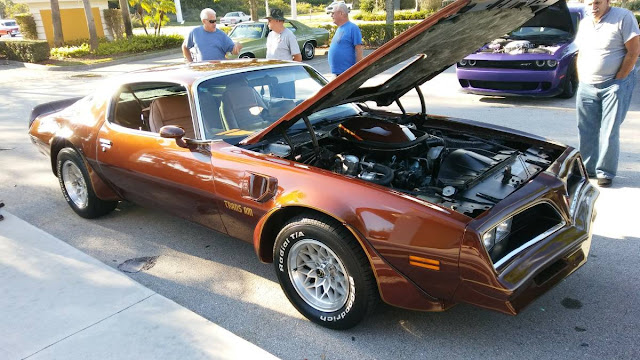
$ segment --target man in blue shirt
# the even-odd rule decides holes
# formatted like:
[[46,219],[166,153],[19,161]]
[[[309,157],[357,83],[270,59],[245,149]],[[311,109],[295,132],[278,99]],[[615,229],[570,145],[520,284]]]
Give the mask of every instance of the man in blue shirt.
[[353,23],[349,21],[348,14],[349,10],[343,2],[334,7],[332,15],[333,21],[338,27],[333,37],[330,45],[328,58],[331,71],[335,76],[339,75],[345,71],[350,67],[363,58],[362,36],[359,28]]
[[185,39],[182,45],[183,54],[187,62],[213,60],[224,60],[227,52],[237,55],[243,46],[240,44],[235,44],[224,32],[216,30],[216,15],[215,11],[209,8],[205,8],[201,12],[200,16],[203,26],[194,28]]

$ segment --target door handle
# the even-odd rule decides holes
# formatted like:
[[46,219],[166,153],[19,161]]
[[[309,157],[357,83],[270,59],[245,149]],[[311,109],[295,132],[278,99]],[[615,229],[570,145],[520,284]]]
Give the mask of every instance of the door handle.
[[111,140],[105,139],[100,138],[99,140],[101,148],[102,151],[105,152],[112,147],[113,144]]

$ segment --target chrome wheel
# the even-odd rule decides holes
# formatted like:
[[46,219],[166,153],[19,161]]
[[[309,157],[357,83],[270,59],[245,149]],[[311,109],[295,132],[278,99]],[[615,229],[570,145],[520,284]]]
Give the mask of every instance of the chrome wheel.
[[322,243],[315,240],[303,240],[298,242],[292,247],[288,257],[288,267],[290,280],[298,294],[302,297],[307,304],[318,310],[326,312],[336,311],[344,306],[349,296],[349,275],[341,261],[333,251]]
[[71,161],[65,161],[62,165],[61,170],[61,174],[64,186],[65,189],[70,199],[78,208],[83,209],[88,205],[88,198],[87,185],[80,169]]
[[303,49],[303,56],[304,60],[310,60],[314,58],[315,52],[315,48],[313,44],[309,42],[308,42],[304,44]]

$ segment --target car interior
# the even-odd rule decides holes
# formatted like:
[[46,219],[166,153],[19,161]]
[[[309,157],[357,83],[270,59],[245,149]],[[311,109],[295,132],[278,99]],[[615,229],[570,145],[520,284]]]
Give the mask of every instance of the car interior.
[[114,98],[109,117],[109,122],[134,130],[158,133],[163,126],[174,125],[185,129],[185,137],[195,139],[215,139],[234,135],[239,136],[241,131],[245,136],[254,131],[267,127],[295,107],[297,103],[309,96],[306,92],[312,91],[313,87],[306,82],[312,81],[314,86],[319,86],[315,81],[298,79],[286,67],[277,71],[265,72],[255,71],[251,76],[237,74],[214,78],[204,81],[197,86],[196,97],[199,113],[199,117],[202,121],[202,132],[198,133],[194,121],[197,117],[192,114],[188,93],[185,87],[179,84],[160,82],[138,83],[123,86]]

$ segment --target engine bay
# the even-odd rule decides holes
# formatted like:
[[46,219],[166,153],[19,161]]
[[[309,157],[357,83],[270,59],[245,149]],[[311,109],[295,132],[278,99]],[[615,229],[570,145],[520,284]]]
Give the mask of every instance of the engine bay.
[[503,53],[512,55],[521,54],[544,54],[553,55],[561,46],[555,42],[543,41],[517,40],[501,38],[492,41],[481,49],[479,52],[484,53]]
[[404,119],[401,123],[368,114],[346,118],[325,127],[314,127],[314,132],[304,131],[284,136],[274,141],[264,140],[252,150],[331,171],[338,174],[383,186],[456,211],[471,217],[476,217],[506,197],[541,171],[545,170],[558,155],[557,150],[514,141],[508,138],[481,137],[440,127],[425,126],[430,120],[422,114]]

